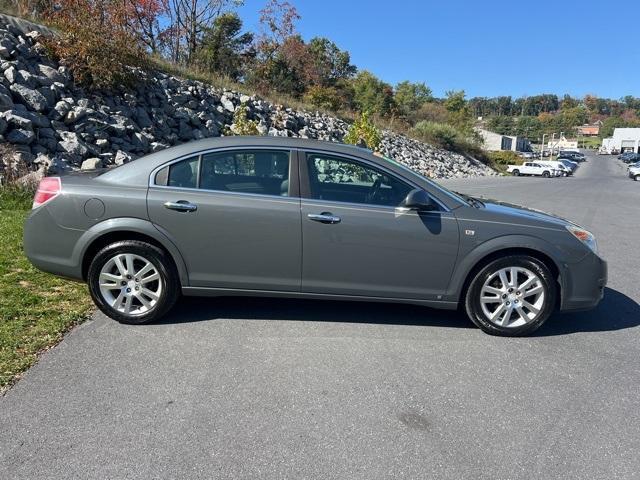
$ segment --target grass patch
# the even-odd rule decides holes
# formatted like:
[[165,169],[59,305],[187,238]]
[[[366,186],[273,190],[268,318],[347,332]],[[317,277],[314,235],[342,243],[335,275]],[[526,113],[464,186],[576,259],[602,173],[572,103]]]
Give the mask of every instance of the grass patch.
[[598,137],[581,137],[579,140],[579,146],[582,148],[588,148],[595,149],[599,148],[602,144],[602,140]]
[[61,279],[39,271],[32,266],[23,254],[22,241],[23,224],[29,213],[32,197],[32,191],[15,187],[1,187],[0,192],[0,241],[2,245],[0,252],[0,394],[13,383],[20,375],[36,362],[38,353],[58,343],[69,329],[85,319],[91,311],[92,304],[85,285]]

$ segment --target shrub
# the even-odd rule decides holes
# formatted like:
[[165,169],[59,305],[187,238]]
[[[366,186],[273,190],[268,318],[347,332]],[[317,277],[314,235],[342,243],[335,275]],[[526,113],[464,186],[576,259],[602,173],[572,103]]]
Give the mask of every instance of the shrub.
[[106,88],[110,89],[130,85],[135,78],[135,67],[143,67],[147,65],[147,55],[136,37],[128,30],[124,2],[109,0],[105,1],[85,0],[64,0],[62,8],[49,11],[47,15],[49,22],[60,30],[61,35],[43,40],[48,52],[63,65],[67,66],[77,82],[91,88]]
[[421,121],[412,128],[409,132],[410,135],[418,139],[447,150],[458,151],[463,151],[466,140],[463,134],[453,126],[446,124],[438,123],[430,121]]
[[345,143],[355,145],[366,147],[374,151],[378,151],[382,140],[380,132],[371,120],[368,112],[362,112],[356,119],[343,139]]
[[492,164],[504,165],[515,164],[521,164],[522,160],[515,152],[511,151],[494,151],[490,152],[486,152],[486,156]]
[[225,129],[225,135],[259,135],[258,125],[257,121],[248,119],[247,113],[249,109],[244,103],[235,109],[232,126]]
[[308,90],[304,97],[304,100],[317,108],[332,111],[339,111],[343,103],[340,94],[335,87],[312,86]]

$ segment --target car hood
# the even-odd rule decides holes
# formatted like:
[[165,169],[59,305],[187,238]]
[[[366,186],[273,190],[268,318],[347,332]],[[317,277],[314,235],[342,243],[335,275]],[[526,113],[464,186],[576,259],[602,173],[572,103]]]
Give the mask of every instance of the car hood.
[[555,215],[538,210],[510,203],[495,200],[481,199],[484,206],[482,208],[487,215],[500,221],[525,225],[534,225],[560,229],[572,223],[565,219]]

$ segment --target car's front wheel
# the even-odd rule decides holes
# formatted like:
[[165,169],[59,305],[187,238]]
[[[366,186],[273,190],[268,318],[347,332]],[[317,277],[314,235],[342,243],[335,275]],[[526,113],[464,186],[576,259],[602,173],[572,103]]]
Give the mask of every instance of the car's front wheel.
[[512,175],[515,176],[519,176],[520,174],[519,170],[515,169],[514,171],[513,169]]
[[466,311],[472,322],[487,333],[504,336],[519,336],[531,333],[541,326],[553,312],[557,293],[556,282],[548,267],[536,258],[524,255],[502,257],[491,262],[482,268],[475,274],[468,287],[465,300]]
[[636,174],[638,175],[635,175],[634,180],[636,181],[640,181],[640,174]]
[[94,301],[100,310],[110,317],[122,323],[131,324],[141,324],[157,320],[169,311],[177,299],[179,290],[179,282],[176,270],[171,259],[164,250],[145,242],[129,240],[112,243],[100,250],[91,262],[88,273],[89,290]]

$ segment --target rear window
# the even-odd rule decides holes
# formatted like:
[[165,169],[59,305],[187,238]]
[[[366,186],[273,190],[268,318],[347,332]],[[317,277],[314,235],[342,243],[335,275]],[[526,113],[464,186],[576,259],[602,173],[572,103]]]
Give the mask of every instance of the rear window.
[[182,188],[197,188],[198,175],[199,157],[195,156],[173,164],[158,171],[155,177],[155,185],[168,186]]

